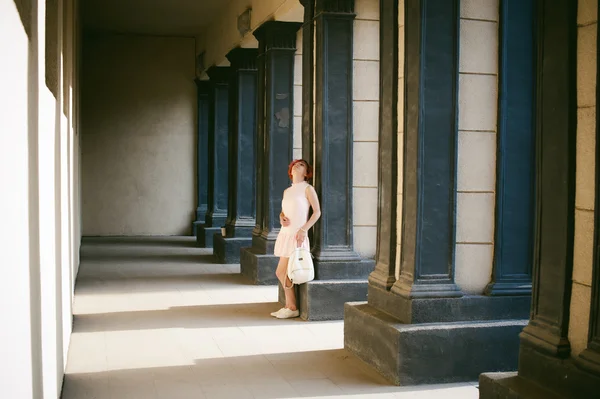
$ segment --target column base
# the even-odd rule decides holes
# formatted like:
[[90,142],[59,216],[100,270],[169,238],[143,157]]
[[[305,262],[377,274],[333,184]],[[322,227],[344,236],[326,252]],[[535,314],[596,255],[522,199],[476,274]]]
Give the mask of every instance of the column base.
[[368,290],[368,300],[369,304],[397,319],[402,323],[413,324],[439,322],[475,321],[494,320],[528,319],[530,314],[531,298],[527,296],[502,296],[492,297],[480,295],[467,295],[456,298],[407,298],[376,287],[370,284]]
[[221,227],[208,227],[205,225],[201,225],[203,226],[199,226],[196,236],[197,245],[202,248],[213,248],[214,234],[221,234]]
[[[519,357],[519,378],[527,381],[538,386],[542,386],[562,398],[587,398],[598,397],[598,392],[600,385],[600,376],[593,374],[586,370],[578,367],[578,359],[571,357],[564,359],[544,353],[544,349],[539,349],[531,345],[521,337],[521,341]],[[506,385],[506,381],[497,381],[498,384]],[[495,396],[483,396],[483,390],[481,398],[492,398]]]
[[[300,317],[304,320],[316,321],[335,320],[343,320],[344,316],[344,304],[347,302],[366,301],[367,297],[367,288],[368,284],[367,280],[315,280],[299,286],[295,286],[297,302],[300,313]],[[283,306],[285,303],[285,298],[283,288],[279,284],[279,301]]]
[[204,222],[202,221],[197,221],[199,220],[192,222],[192,235],[197,237],[197,234],[200,227],[204,225]]
[[315,280],[337,280],[354,279],[367,280],[370,273],[375,269],[375,261],[370,259],[346,260],[320,260],[315,259]]
[[532,398],[549,399],[559,399],[564,398],[545,388],[518,376],[518,372],[499,372],[497,373],[485,373],[480,375],[479,380],[480,399],[528,399]]
[[257,285],[274,285],[279,283],[275,274],[276,269],[279,262],[279,257],[258,252],[253,246],[249,248],[242,248],[240,252],[240,263],[241,273]]
[[486,370],[503,371],[516,370],[518,363],[519,333],[527,323],[527,320],[519,320],[414,324],[401,324],[398,320],[368,304],[368,303],[345,303],[344,324],[344,346],[396,385],[412,385],[471,381],[476,380],[481,372]]
[[216,258],[217,263],[226,264],[235,264],[240,263],[240,249],[251,246],[252,240],[250,236],[246,237],[223,237],[221,233],[216,233],[213,238],[213,252]]

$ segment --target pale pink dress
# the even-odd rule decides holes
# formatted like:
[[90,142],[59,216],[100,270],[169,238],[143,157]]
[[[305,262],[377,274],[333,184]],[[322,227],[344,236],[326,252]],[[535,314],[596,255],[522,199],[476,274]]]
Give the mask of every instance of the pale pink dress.
[[[282,226],[275,243],[274,250],[274,255],[280,257],[289,257],[294,251],[297,246],[297,242],[295,236],[298,231],[307,221],[310,204],[306,196],[306,190],[309,185],[306,181],[299,183],[293,183],[292,186],[285,190],[282,201],[282,210],[285,215],[290,221],[290,225],[286,227]],[[300,246],[310,250],[308,236]]]

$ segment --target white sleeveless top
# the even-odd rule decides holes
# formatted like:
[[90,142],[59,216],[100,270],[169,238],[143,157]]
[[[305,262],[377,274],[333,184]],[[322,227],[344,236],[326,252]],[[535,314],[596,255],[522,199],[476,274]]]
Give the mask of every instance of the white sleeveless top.
[[[274,251],[274,256],[289,257],[297,245],[295,238],[296,233],[307,221],[310,204],[306,196],[306,190],[310,185],[306,182],[300,183],[292,183],[292,186],[285,190],[282,201],[282,210],[284,214],[290,221],[290,225],[285,227],[282,226],[276,241]],[[308,236],[301,246],[309,250]]]

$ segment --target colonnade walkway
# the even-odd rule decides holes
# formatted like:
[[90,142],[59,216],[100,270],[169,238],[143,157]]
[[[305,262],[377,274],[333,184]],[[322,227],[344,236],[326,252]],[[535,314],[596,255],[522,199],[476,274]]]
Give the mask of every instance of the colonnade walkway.
[[213,263],[212,249],[196,248],[194,237],[145,237],[141,238],[84,238],[81,251],[81,265],[77,280],[74,307],[74,328],[69,351],[62,399],[103,399],[298,398],[302,397],[325,398],[347,397],[356,398],[455,398],[466,399],[479,397],[477,382],[470,383],[405,387],[393,386],[343,348],[343,322],[306,322],[299,319],[281,320],[272,318],[269,313],[277,309],[277,286],[252,286],[239,273],[239,265],[222,265]]

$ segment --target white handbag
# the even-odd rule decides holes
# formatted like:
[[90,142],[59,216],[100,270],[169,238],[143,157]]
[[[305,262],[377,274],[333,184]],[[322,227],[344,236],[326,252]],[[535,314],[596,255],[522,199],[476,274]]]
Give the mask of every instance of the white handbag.
[[291,288],[295,284],[299,285],[314,280],[314,267],[311,252],[305,248],[296,248],[290,257],[288,263],[287,275],[292,283],[292,286],[284,288]]

